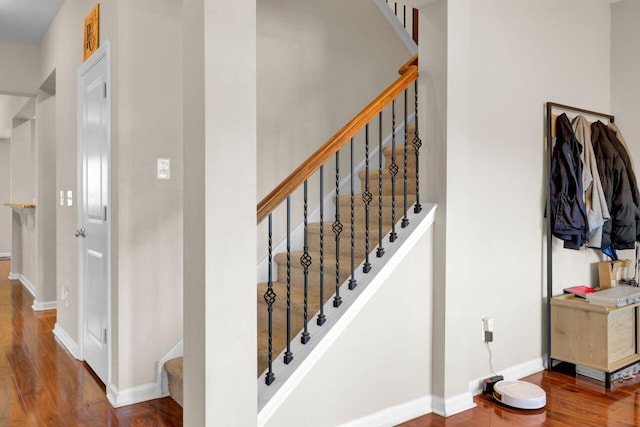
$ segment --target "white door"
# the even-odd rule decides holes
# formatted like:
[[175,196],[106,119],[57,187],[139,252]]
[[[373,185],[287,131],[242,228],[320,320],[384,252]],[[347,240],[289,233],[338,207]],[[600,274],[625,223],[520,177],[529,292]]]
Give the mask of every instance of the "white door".
[[108,375],[108,362],[109,324],[108,320],[109,296],[109,163],[110,129],[109,76],[110,57],[108,44],[93,54],[91,58],[79,68],[78,127],[78,228],[77,232],[79,253],[80,319],[80,337],[82,356],[103,382],[107,385]]

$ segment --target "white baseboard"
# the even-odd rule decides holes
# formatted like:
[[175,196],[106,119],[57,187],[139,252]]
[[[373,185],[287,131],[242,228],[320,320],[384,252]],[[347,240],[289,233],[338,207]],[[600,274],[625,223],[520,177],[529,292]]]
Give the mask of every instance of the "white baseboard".
[[42,311],[56,309],[57,307],[57,301],[40,302],[36,300],[35,299],[31,308],[35,311]]
[[9,279],[12,280],[19,280],[23,285],[30,293],[34,298],[36,297],[36,293],[35,286],[22,274],[14,273],[10,273],[9,275]]
[[10,260],[11,258],[11,253],[9,252],[5,253],[0,253],[0,260]]
[[448,417],[475,407],[477,407],[473,400],[473,396],[470,392],[466,392],[459,395],[444,399],[437,396],[432,396],[432,409],[434,413],[444,417]]
[[107,397],[113,407],[120,407],[159,398],[161,394],[161,391],[158,387],[157,382],[145,384],[140,386],[119,390],[115,385],[111,384],[108,386]]
[[161,392],[161,398],[169,395],[168,381],[168,377],[166,372],[164,369],[164,365],[167,361],[178,357],[182,357],[184,353],[183,348],[183,338],[177,344],[160,358],[156,363],[156,381],[158,388]]
[[75,359],[79,360],[83,360],[80,356],[80,349],[78,345],[60,325],[57,322],[54,327],[53,333],[55,337],[59,344],[69,352]]
[[426,396],[384,409],[375,413],[341,425],[340,427],[391,427],[432,412],[431,404],[432,400],[432,396]]
[[[540,357],[524,363],[513,366],[497,372],[496,373],[503,376],[505,380],[517,380],[544,370],[544,358]],[[471,394],[476,395],[480,394],[482,391],[482,381],[492,375],[488,374],[486,376],[473,380],[469,382],[469,390]]]

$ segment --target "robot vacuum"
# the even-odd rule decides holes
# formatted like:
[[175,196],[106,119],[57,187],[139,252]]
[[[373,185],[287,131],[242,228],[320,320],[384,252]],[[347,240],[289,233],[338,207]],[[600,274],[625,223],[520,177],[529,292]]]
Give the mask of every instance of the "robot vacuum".
[[523,381],[498,381],[494,386],[493,393],[493,397],[498,401],[505,405],[516,408],[523,409],[540,409],[546,405],[546,394],[544,390],[535,384]]

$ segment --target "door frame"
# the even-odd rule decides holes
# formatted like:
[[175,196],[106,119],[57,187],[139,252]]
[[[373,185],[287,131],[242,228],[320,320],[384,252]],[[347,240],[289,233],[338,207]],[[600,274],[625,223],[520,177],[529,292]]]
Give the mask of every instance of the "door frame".
[[[111,282],[111,260],[112,256],[111,227],[111,181],[111,160],[111,117],[111,48],[110,43],[107,39],[92,55],[89,59],[78,68],[77,73],[77,169],[76,204],[77,213],[76,224],[78,230],[81,226],[82,208],[84,203],[82,191],[83,180],[82,167],[82,142],[81,138],[82,114],[84,103],[82,77],[104,58],[107,62],[105,79],[107,98],[107,159],[108,163],[107,178],[108,187],[107,196],[107,252],[108,256],[107,265],[107,371],[107,382],[105,386],[108,393],[112,378],[112,327],[111,304],[112,299]],[[77,329],[80,360],[84,360],[84,339],[85,309],[82,255],[83,257],[83,242],[78,239],[77,249],[78,305],[78,325]]]

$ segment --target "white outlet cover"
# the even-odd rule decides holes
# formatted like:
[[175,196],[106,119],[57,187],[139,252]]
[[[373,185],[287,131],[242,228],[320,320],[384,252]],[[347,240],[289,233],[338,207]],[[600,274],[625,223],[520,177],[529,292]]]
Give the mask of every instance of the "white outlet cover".
[[170,159],[164,158],[158,158],[157,161],[157,179],[170,179]]
[[65,195],[63,190],[60,190],[59,193],[59,202],[60,206],[64,206],[65,204]]
[[73,206],[73,194],[72,190],[68,190],[67,193],[67,206],[69,207]]

